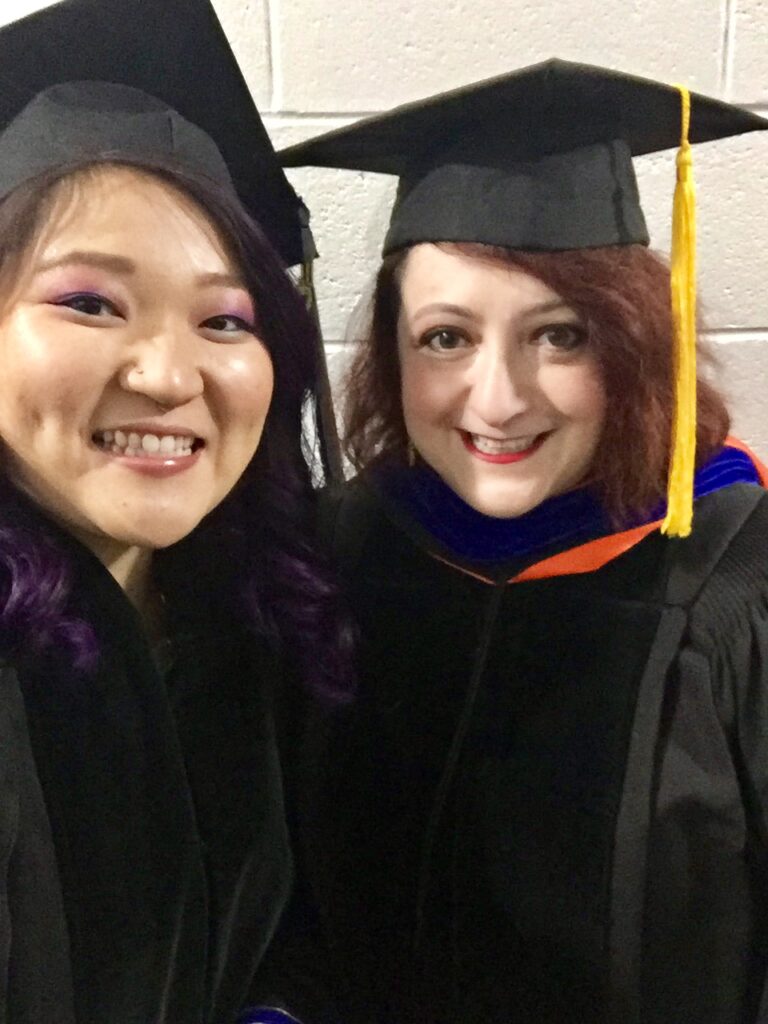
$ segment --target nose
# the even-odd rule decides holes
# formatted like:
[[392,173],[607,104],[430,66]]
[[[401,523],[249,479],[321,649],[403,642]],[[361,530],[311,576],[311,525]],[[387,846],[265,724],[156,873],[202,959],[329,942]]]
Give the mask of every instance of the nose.
[[125,390],[146,396],[159,405],[170,408],[182,406],[202,394],[204,383],[197,340],[180,326],[164,325],[162,329],[146,334],[131,345],[120,375],[120,383]]
[[490,340],[480,346],[473,362],[470,378],[470,391],[466,408],[487,426],[500,427],[529,408],[531,387],[530,372],[523,354],[515,351],[505,338],[494,341]]

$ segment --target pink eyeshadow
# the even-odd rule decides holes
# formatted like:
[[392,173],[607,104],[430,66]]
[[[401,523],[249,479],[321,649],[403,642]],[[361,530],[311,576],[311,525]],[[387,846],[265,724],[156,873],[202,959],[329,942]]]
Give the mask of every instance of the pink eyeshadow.
[[90,276],[82,271],[66,271],[51,274],[49,280],[44,286],[44,292],[52,298],[59,299],[79,293],[93,293],[102,294],[108,290],[103,277]]
[[225,295],[222,305],[221,315],[225,315],[237,317],[251,323],[255,321],[255,310],[254,305],[247,295],[241,295],[239,294],[236,299],[230,301],[228,296]]

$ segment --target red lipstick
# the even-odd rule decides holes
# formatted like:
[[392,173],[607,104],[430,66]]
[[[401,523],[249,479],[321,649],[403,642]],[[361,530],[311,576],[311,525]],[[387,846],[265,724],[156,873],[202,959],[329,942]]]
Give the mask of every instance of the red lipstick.
[[487,453],[479,450],[472,441],[472,435],[465,431],[460,431],[464,445],[468,452],[480,460],[493,464],[504,465],[520,462],[532,456],[541,447],[548,434],[539,434],[529,448],[516,452]]

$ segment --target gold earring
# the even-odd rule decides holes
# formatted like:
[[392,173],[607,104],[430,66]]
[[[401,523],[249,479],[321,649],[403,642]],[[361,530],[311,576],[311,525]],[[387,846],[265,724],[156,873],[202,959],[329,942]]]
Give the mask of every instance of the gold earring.
[[416,450],[414,445],[411,439],[409,438],[407,446],[407,463],[410,468],[414,468],[416,461]]

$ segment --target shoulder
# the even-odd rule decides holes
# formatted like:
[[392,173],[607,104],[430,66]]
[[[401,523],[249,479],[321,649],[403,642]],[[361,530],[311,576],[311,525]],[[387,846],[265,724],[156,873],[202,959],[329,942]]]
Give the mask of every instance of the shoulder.
[[23,707],[23,702],[19,685],[17,670],[10,660],[0,653],[0,713],[3,717],[10,716],[17,719]]
[[20,795],[19,791],[20,779],[25,776],[37,776],[32,759],[25,711],[16,671],[10,664],[0,662],[0,867],[5,861],[9,853],[8,844],[18,825]]
[[320,541],[343,580],[354,588],[356,597],[361,590],[368,595],[383,589],[390,594],[405,586],[410,590],[433,587],[436,567],[452,576],[458,576],[453,569],[445,570],[432,554],[434,546],[426,532],[371,475],[365,471],[338,490],[324,497],[320,523]]
[[352,567],[365,546],[367,539],[372,535],[378,535],[389,522],[382,500],[377,490],[371,483],[366,474],[361,474],[344,484],[328,488],[320,493],[318,504],[318,537],[323,548],[331,554],[337,565]]
[[[25,724],[24,708],[17,677],[16,670],[9,664],[0,660],[0,751],[7,754],[12,744],[12,737],[19,731],[19,727]],[[7,765],[7,757],[2,757],[2,762]]]
[[724,641],[747,626],[755,613],[762,615],[768,605],[768,492],[750,485],[735,485],[712,494],[698,503],[693,534],[679,545],[673,570],[689,590],[690,626],[692,636],[707,646]]
[[343,483],[327,487],[320,491],[318,497],[318,509],[320,529],[323,536],[337,532],[339,520],[346,521],[351,518],[362,519],[380,514],[382,510],[382,502],[377,490],[372,484],[367,474],[361,473],[352,479]]

